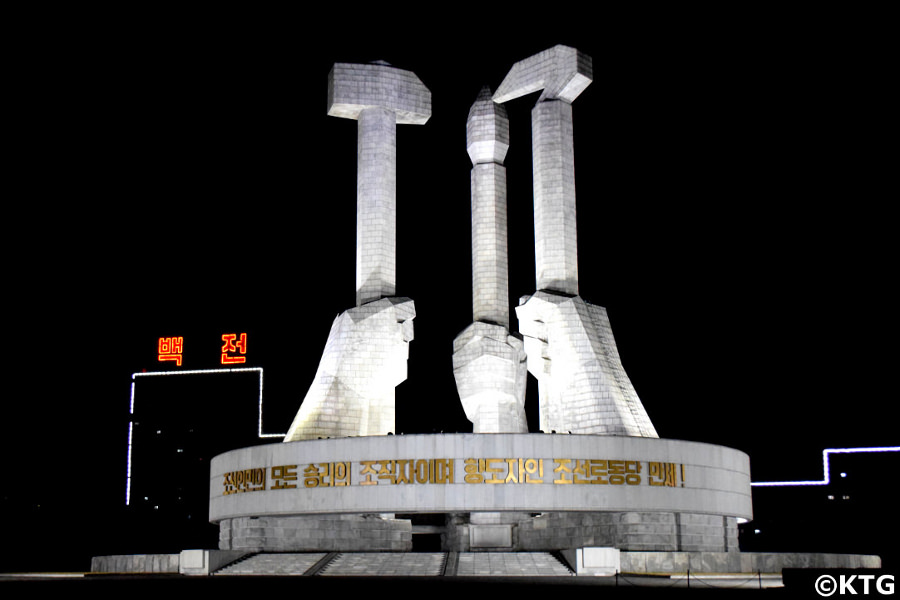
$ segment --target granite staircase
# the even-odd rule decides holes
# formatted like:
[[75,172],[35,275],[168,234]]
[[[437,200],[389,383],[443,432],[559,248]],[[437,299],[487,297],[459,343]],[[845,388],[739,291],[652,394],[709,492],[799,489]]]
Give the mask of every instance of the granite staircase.
[[549,576],[570,576],[574,574],[570,568],[554,554],[546,552],[518,552],[514,553],[496,552],[427,552],[403,553],[381,552],[359,553],[261,553],[250,555],[215,572],[215,576],[248,576],[252,575],[344,577],[355,576],[384,577],[398,577],[421,576],[429,577],[450,576],[528,576],[532,577]]

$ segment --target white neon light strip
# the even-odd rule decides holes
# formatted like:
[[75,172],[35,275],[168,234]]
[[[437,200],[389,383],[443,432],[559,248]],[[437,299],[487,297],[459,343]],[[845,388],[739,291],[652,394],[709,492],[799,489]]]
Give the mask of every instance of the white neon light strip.
[[[258,438],[264,438],[285,437],[285,433],[263,433],[263,369],[259,367],[247,367],[243,368],[211,369],[201,370],[161,371],[133,373],[132,378],[129,411],[130,416],[134,414],[135,396],[135,377],[158,376],[185,375],[244,372],[259,372],[258,421]],[[126,475],[126,505],[130,505],[132,460],[132,444],[133,422],[129,421]]]
[[133,432],[133,422],[129,421],[128,428],[128,453],[126,471],[126,505],[130,505],[131,463],[132,436]]
[[900,451],[900,446],[892,447],[874,447],[852,448],[837,448],[825,449],[823,452],[823,479],[812,481],[792,481],[770,482],[752,482],[751,486],[757,487],[776,486],[815,486],[828,485],[830,481],[829,455],[834,454],[865,453],[878,452],[896,452]]

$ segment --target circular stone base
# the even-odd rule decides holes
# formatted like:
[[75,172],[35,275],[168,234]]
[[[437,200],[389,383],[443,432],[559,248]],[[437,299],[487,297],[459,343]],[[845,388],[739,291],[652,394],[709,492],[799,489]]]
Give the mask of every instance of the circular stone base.
[[[749,458],[737,450],[703,443],[647,438],[582,435],[524,434],[436,434],[315,440],[250,447],[222,454],[212,460],[210,484],[210,522],[220,523],[220,548],[268,550],[411,550],[418,535],[439,536],[442,550],[548,550],[587,546],[604,546],[637,551],[729,551],[737,548],[737,518],[752,519]],[[418,525],[416,515],[431,515],[428,525]]]

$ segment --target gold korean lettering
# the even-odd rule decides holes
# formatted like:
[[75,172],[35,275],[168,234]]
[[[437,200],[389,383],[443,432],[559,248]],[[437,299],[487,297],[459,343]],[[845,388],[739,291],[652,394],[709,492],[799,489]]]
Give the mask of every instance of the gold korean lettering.
[[[543,478],[544,474],[543,469],[543,459],[526,459],[524,462],[524,483],[539,484],[543,483]],[[520,467],[520,484],[523,480],[522,475],[522,470]]]
[[466,483],[481,483],[484,481],[484,477],[481,473],[484,471],[485,465],[484,459],[465,459],[464,464],[465,462],[464,470],[466,474],[464,479]]
[[298,477],[295,471],[298,465],[285,465],[281,466],[273,466],[270,470],[270,474],[273,484],[269,489],[293,489],[297,487],[296,483],[290,483],[297,481]]
[[228,495],[232,494],[265,490],[266,480],[266,469],[262,468],[253,468],[243,470],[225,473],[223,477],[223,495]]
[[569,477],[573,475],[573,467],[571,459],[552,459],[557,465],[553,472],[559,474],[557,479],[554,479],[553,484],[572,484],[574,480],[569,478]]
[[377,485],[379,482],[371,480],[373,476],[377,476],[377,471],[373,468],[377,461],[361,461],[363,468],[360,473],[362,480],[360,481],[360,485]]
[[676,487],[677,483],[676,463],[653,462],[649,462],[649,485],[654,486]]

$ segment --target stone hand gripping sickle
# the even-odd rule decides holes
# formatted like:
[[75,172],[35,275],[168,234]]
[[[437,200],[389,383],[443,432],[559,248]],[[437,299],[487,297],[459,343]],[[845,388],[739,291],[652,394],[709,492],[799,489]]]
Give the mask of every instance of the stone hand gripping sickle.
[[328,115],[358,120],[357,166],[357,222],[356,307],[343,312],[334,320],[316,375],[283,442],[330,437],[384,435],[394,431],[395,420],[395,387],[406,379],[408,344],[413,338],[414,302],[408,298],[396,297],[396,124],[425,124],[431,115],[431,93],[413,73],[383,63],[361,64],[336,63],[328,76]]

